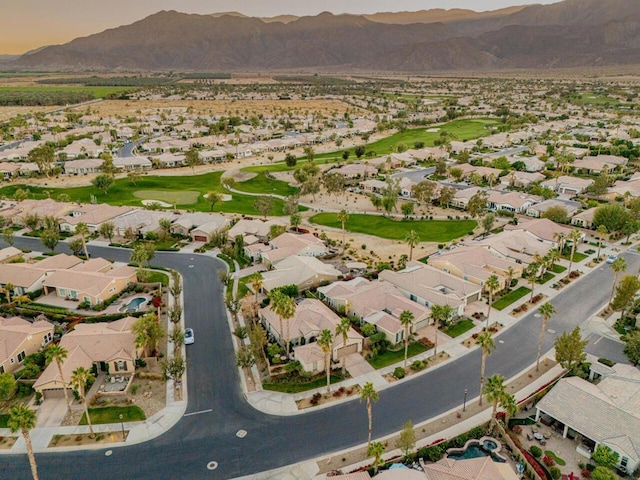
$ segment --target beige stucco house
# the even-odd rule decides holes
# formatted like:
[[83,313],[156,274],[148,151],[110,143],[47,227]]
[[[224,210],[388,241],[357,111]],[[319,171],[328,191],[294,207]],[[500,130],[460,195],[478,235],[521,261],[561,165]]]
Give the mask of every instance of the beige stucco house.
[[34,353],[47,346],[53,339],[54,329],[54,325],[47,321],[43,320],[37,320],[32,323],[19,317],[14,317],[6,318],[0,317],[0,373],[12,373],[21,368],[23,360],[26,356]]

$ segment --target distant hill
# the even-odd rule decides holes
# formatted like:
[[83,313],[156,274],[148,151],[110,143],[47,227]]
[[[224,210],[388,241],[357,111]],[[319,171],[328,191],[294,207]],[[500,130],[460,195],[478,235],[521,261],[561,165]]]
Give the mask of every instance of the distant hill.
[[507,8],[490,12],[475,12],[462,9],[356,15],[324,13],[308,17],[282,16],[265,19],[247,17],[236,12],[208,15],[193,15],[170,11],[162,11],[137,22],[71,41],[63,45],[45,47],[28,53],[10,63],[11,68],[62,70],[104,70],[125,69],[129,70],[268,71],[330,69],[348,71],[416,72],[521,68],[577,67],[640,63],[640,0],[566,0],[555,4]]

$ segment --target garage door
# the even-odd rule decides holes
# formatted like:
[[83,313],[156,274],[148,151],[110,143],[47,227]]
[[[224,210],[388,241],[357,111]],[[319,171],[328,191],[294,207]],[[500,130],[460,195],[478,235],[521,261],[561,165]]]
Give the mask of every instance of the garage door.
[[426,318],[414,324],[414,331],[417,330],[421,329],[428,326],[429,324],[429,318]]
[[43,395],[45,399],[64,398],[64,392],[62,388],[59,388],[55,389],[47,389],[43,391]]
[[207,242],[207,238],[204,236],[197,235],[195,236],[194,237],[194,241],[201,242]]
[[357,349],[358,345],[356,344],[351,344],[353,345],[348,345],[344,347],[338,349],[337,354],[338,358],[343,358],[343,357],[352,353],[357,353]]

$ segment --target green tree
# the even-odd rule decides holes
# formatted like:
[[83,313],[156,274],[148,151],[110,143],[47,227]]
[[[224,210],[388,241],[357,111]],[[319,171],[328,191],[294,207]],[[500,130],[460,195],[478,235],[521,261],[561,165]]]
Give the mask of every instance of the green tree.
[[619,478],[617,474],[611,470],[605,467],[597,466],[591,473],[591,480],[618,480]]
[[338,173],[328,173],[323,176],[322,181],[327,192],[331,195],[335,195],[337,197],[345,192],[345,180],[343,176]]
[[302,216],[298,213],[294,213],[290,215],[290,222],[289,222],[292,228],[297,232],[300,225],[302,221]]
[[640,288],[640,279],[634,275],[625,275],[616,288],[616,293],[611,305],[614,310],[621,312],[620,320],[624,319],[625,311],[634,299],[636,294]]
[[10,246],[13,246],[15,242],[15,235],[14,231],[10,228],[7,228],[2,231],[2,240]]
[[472,218],[476,218],[480,216],[484,211],[487,205],[488,198],[488,194],[484,191],[480,190],[469,199],[467,206],[467,210],[469,214]]
[[192,168],[192,172],[195,173],[195,167],[202,163],[199,153],[195,148],[190,148],[185,154],[185,161],[186,165]]
[[261,214],[263,215],[264,219],[270,214],[273,208],[274,201],[272,197],[263,195],[258,197],[253,204],[254,208]]
[[83,251],[83,247],[82,240],[79,238],[73,238],[68,241],[68,246],[72,253],[77,256],[82,255]]
[[211,191],[206,194],[206,197],[207,201],[210,205],[210,211],[214,210],[215,205],[222,201],[222,195],[216,192],[212,191]]
[[615,289],[617,284],[617,280],[620,272],[626,271],[627,267],[626,260],[622,257],[618,257],[611,263],[611,267],[614,272],[614,275],[609,302],[610,307],[615,293]]
[[32,232],[36,230],[40,222],[40,218],[38,214],[36,213],[27,213],[23,218],[24,223]]
[[581,233],[578,229],[574,229],[569,233],[568,238],[572,242],[571,249],[570,259],[570,263],[567,275],[567,278],[571,274],[574,257],[575,252],[577,248],[577,245],[581,237]]
[[456,190],[454,188],[445,186],[440,189],[440,193],[438,198],[438,202],[441,207],[446,209],[454,198]]
[[41,173],[45,174],[48,179],[51,173],[53,163],[55,159],[55,151],[53,146],[49,144],[45,144],[35,148],[30,151],[27,156],[27,161],[35,163]]
[[401,211],[406,219],[407,218],[414,213],[414,203],[409,201],[408,201],[401,203]]
[[112,175],[102,174],[95,177],[91,182],[95,187],[106,195],[108,193],[108,189],[113,185],[114,181]]
[[79,235],[82,241],[83,249],[84,254],[87,259],[89,258],[89,253],[86,246],[86,236],[90,235],[90,231],[87,225],[83,222],[79,222],[75,228],[75,233]]
[[80,366],[73,371],[70,381],[72,388],[77,391],[78,395],[83,403],[86,420],[89,427],[91,438],[95,437],[86,399],[86,391],[87,383],[95,377],[92,372],[84,367]]
[[495,348],[495,343],[492,337],[490,332],[486,331],[479,334],[479,335],[476,339],[476,343],[482,350],[481,362],[480,383],[480,388],[479,405],[482,406],[483,394],[485,381],[486,361],[487,358],[492,352]]
[[17,383],[15,378],[13,374],[7,372],[0,374],[0,402],[4,403],[11,399],[15,393],[17,389]]
[[368,437],[367,448],[368,450],[371,444],[372,428],[372,404],[378,401],[378,394],[374,387],[372,382],[367,382],[361,387],[360,401],[365,401],[366,405],[368,420]]
[[49,364],[54,361],[55,361],[58,371],[59,378],[62,385],[62,389],[64,394],[65,402],[67,406],[67,412],[70,412],[71,408],[71,403],[68,395],[67,386],[62,368],[62,365],[68,356],[68,352],[65,348],[58,344],[51,344],[44,352],[46,363]]
[[342,242],[344,246],[345,243],[345,227],[346,223],[349,219],[349,213],[344,209],[341,210],[341,211],[337,213],[337,220],[341,222],[341,224],[343,235]]
[[488,309],[486,323],[486,328],[488,331],[489,325],[489,319],[491,314],[491,310],[493,299],[493,294],[498,291],[499,291],[500,287],[500,280],[495,274],[488,277],[485,283],[485,287],[488,293],[489,299]]
[[558,205],[557,206],[553,206],[549,208],[544,212],[542,213],[541,217],[545,218],[557,223],[564,224],[568,223],[569,216],[567,211],[565,207]]
[[373,461],[372,464],[374,468],[374,475],[376,474],[380,466],[384,464],[383,455],[385,451],[385,445],[381,442],[376,441],[369,444],[367,452],[370,457],[373,457]]
[[256,363],[256,359],[254,355],[253,351],[245,346],[242,346],[236,355],[236,365],[241,368],[251,368]]
[[41,232],[40,237],[41,243],[52,252],[54,251],[60,240],[60,233],[56,230],[50,229],[46,229]]
[[407,370],[407,363],[408,349],[410,337],[410,333],[413,326],[414,315],[411,311],[407,310],[403,310],[399,316],[399,320],[404,329],[404,369]]
[[98,232],[103,238],[107,238],[111,244],[112,240],[115,233],[115,224],[112,222],[108,221],[101,224],[98,230]]
[[438,184],[435,182],[427,180],[424,180],[413,186],[412,192],[414,196],[420,203],[429,204],[432,200],[435,194]]
[[9,417],[7,421],[7,425],[13,434],[14,432],[20,431],[24,439],[33,479],[34,480],[38,480],[39,479],[36,460],[30,435],[30,431],[36,426],[37,420],[35,412],[24,405],[17,405],[10,408]]
[[598,235],[598,248],[597,257],[599,260],[602,245],[604,239],[608,233],[607,227],[604,225],[599,225],[596,231]]
[[599,466],[611,469],[615,469],[617,467],[619,460],[619,454],[610,449],[608,446],[602,445],[598,445],[592,454],[592,458]]
[[160,363],[160,367],[162,370],[164,379],[173,381],[175,391],[181,399],[181,381],[186,369],[186,363],[182,355],[174,355],[174,357],[163,359]]
[[132,331],[136,336],[135,343],[137,348],[143,348],[143,356],[153,355],[156,351],[158,343],[165,335],[165,331],[158,321],[158,316],[154,313],[149,313],[136,320],[132,327]]
[[433,359],[437,358],[438,338],[439,329],[445,325],[450,321],[454,314],[454,309],[449,305],[441,305],[433,304],[431,308],[431,316],[433,320],[436,327],[436,333],[434,339],[434,350]]
[[325,367],[327,382],[327,396],[331,395],[330,394],[330,386],[331,364],[331,360],[333,345],[333,335],[329,329],[323,329],[320,335],[317,340],[317,342],[324,354],[325,360]]
[[409,259],[411,262],[412,258],[412,255],[414,247],[416,247],[420,242],[420,237],[418,233],[414,230],[413,229],[408,232],[407,233],[405,237],[405,242],[409,246],[410,250],[409,255]]
[[134,248],[131,254],[130,262],[136,264],[138,268],[138,277],[142,280],[147,279],[147,270],[150,260],[154,257],[155,253],[155,248],[153,244],[149,243],[137,243]]
[[536,371],[537,373],[539,370],[540,359],[542,346],[548,322],[552,315],[556,313],[554,306],[551,303],[547,302],[540,307],[539,312],[542,315],[543,319],[540,332],[538,346],[537,350]]
[[626,334],[624,338],[625,343],[623,351],[631,363],[637,367],[640,363],[640,331],[636,331]]
[[[270,309],[279,316],[280,326],[280,340],[284,340],[287,357],[289,357],[290,340],[289,329],[289,320],[294,317],[296,312],[296,304],[294,299],[286,295],[280,289],[275,289],[270,291],[268,296],[270,300]],[[283,327],[283,320],[286,320],[286,331]]]
[[[335,333],[336,337],[340,334],[342,337],[342,347],[344,348],[346,345],[351,327],[351,324],[348,318],[343,317],[340,322],[340,323],[336,325]],[[344,374],[346,368],[346,360],[347,356],[345,354],[342,364],[342,369]]]
[[496,374],[487,378],[486,384],[483,389],[482,394],[486,396],[488,402],[492,404],[492,408],[491,423],[495,422],[498,404],[507,393],[505,382],[505,379],[502,375]]
[[297,160],[296,156],[290,153],[287,153],[285,157],[285,163],[288,167],[292,167],[296,166],[297,162]]
[[411,451],[415,448],[416,438],[413,424],[410,420],[404,424],[399,436],[395,443],[396,448],[400,449],[405,457],[409,455]]
[[630,220],[631,214],[624,206],[616,204],[608,204],[598,207],[594,213],[593,220],[593,225],[597,227],[603,225],[607,228],[608,232],[617,232],[621,231],[625,223]]
[[364,145],[359,145],[354,148],[354,153],[359,160],[365,153],[366,151],[366,146]]
[[581,332],[579,327],[575,327],[571,332],[564,332],[554,341],[555,357],[556,361],[565,369],[571,371],[574,367],[583,363],[586,359],[586,354],[584,350],[589,340],[582,340]]

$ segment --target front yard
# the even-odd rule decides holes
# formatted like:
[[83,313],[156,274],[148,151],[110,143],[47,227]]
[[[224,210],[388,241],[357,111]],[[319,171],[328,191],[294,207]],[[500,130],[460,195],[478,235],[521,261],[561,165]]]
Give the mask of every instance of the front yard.
[[[404,346],[398,350],[387,350],[378,354],[374,357],[368,360],[371,365],[376,369],[378,369],[404,361]],[[419,354],[426,352],[429,349],[420,342],[411,342],[408,347],[408,353],[407,355],[408,359]]]
[[491,306],[497,310],[502,310],[518,300],[531,292],[529,288],[523,286],[507,294],[493,303]]

